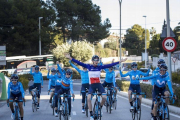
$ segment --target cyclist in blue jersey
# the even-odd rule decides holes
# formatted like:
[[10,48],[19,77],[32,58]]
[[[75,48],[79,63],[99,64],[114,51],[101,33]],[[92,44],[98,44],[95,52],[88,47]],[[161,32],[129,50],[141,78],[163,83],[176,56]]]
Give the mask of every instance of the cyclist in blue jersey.
[[[149,74],[150,69],[146,72],[148,73],[144,73],[141,71],[137,70],[137,64],[138,63],[134,62],[132,63],[131,64],[131,68],[133,69],[125,74],[122,74],[121,69],[120,72],[121,77],[124,77],[129,76],[130,78],[130,84],[128,92],[128,94],[130,105],[131,106],[130,109],[132,111],[134,109],[132,100],[131,93],[134,92],[135,89],[137,93],[140,93],[141,91],[140,84],[139,80],[136,79],[138,78],[142,75],[143,76],[148,76]],[[141,94],[139,97],[141,102],[142,96]]]
[[[156,120],[157,112],[157,104],[155,104],[156,96],[160,93],[165,96],[169,96],[170,95],[168,91],[166,89],[166,83],[168,86],[172,96],[174,95],[171,82],[169,77],[170,76],[166,74],[166,72],[168,68],[166,65],[167,64],[162,63],[164,64],[161,64],[159,68],[160,68],[160,70],[159,74],[153,76],[140,78],[139,80],[143,80],[141,79],[146,80],[153,79],[154,81],[153,80],[154,84],[153,97],[154,104],[153,111],[153,119]],[[169,98],[165,98],[167,99],[165,101],[167,105],[169,102]]]
[[[25,103],[24,92],[23,86],[21,82],[18,82],[18,78],[19,79],[17,75],[18,74],[12,74],[10,79],[11,81],[8,85],[7,94],[8,98],[7,99],[7,103],[9,103],[11,111],[12,111],[11,118],[12,120],[14,116],[14,111],[15,113],[13,106],[13,102],[9,102],[15,100],[16,96],[18,99],[19,100],[23,100]],[[20,114],[21,120],[23,120],[24,111],[23,108],[23,103],[21,102],[18,103],[20,110]]]
[[[73,90],[73,83],[71,78],[72,72],[72,70],[71,69],[67,69],[66,72],[67,73],[64,73],[59,65],[59,64],[58,60],[56,63],[59,71],[61,74],[61,81],[59,80],[56,81],[56,85],[61,87],[58,87],[60,88],[55,89],[55,114],[56,118],[58,116],[57,111],[57,106],[58,96],[64,93],[69,94],[67,95],[70,95],[70,90],[73,98],[75,97]],[[71,97],[69,96],[68,99],[69,115],[69,119],[71,119]]]
[[53,68],[51,70],[51,75],[49,75],[50,70],[48,68],[48,72],[47,77],[49,79],[48,92],[49,93],[51,89],[52,92],[50,96],[49,104],[50,103],[52,103],[52,98],[54,94],[55,87],[55,83],[58,77],[57,73],[56,75],[56,70],[57,69]]
[[[160,71],[160,68],[159,68],[161,64],[165,64],[165,61],[163,59],[159,59],[157,64],[157,68],[153,71],[152,76],[158,75]],[[152,87],[153,86],[152,91],[152,95],[153,97],[154,84],[155,79],[153,80],[152,78],[151,83]],[[152,118],[153,117],[153,113],[154,101],[152,100],[151,113]],[[168,75],[168,72],[165,73]]]
[[38,95],[38,103],[37,108],[39,109],[40,98],[41,88],[43,88],[43,79],[42,74],[39,70],[39,66],[36,65],[35,68],[35,72],[32,72],[32,66],[30,72],[30,73],[33,77],[34,81],[34,84],[33,85],[29,87],[29,91],[31,94],[32,95],[33,95],[32,90],[33,89],[37,87],[38,92],[39,90]]
[[89,81],[90,87],[89,85],[88,105],[90,113],[90,120],[94,120],[92,110],[91,95],[96,91],[94,90],[98,89],[98,92],[102,93],[101,109],[104,104],[106,100],[106,94],[104,89],[101,83],[100,78],[100,71],[103,69],[111,67],[117,64],[119,64],[119,62],[117,62],[110,64],[105,65],[101,66],[103,65],[98,65],[99,59],[100,58],[96,55],[95,54],[92,58],[92,63],[93,63],[92,65],[88,64],[85,64],[75,59],[71,58],[69,54],[66,54],[65,57],[76,63],[81,66],[88,69]]
[[85,93],[87,88],[88,90],[89,88],[89,78],[87,68],[84,68],[83,66],[83,70],[81,70],[70,61],[69,62],[73,68],[74,68],[80,73],[81,77],[82,84],[81,88],[82,98],[82,113],[85,113],[85,108],[84,107],[85,103],[85,99],[86,93]]

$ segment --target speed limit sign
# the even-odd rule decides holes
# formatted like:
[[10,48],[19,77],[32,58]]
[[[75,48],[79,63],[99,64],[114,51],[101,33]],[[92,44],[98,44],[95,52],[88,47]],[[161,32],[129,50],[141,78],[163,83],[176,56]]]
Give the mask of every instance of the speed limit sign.
[[171,37],[168,37],[164,39],[162,45],[164,50],[168,52],[172,52],[176,49],[177,43],[175,39]]

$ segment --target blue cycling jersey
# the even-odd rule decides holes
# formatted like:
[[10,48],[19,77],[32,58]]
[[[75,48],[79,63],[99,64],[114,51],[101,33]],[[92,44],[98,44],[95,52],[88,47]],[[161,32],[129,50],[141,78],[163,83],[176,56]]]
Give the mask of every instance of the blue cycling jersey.
[[10,98],[10,94],[13,93],[13,94],[17,94],[21,93],[22,94],[22,98],[24,98],[24,91],[23,86],[21,82],[18,82],[14,85],[11,81],[8,85],[7,96],[8,94],[8,100]]
[[43,84],[43,79],[42,74],[39,70],[36,74],[36,72],[32,72],[32,68],[31,67],[30,74],[33,75],[34,81],[34,83],[41,83],[42,86]]
[[71,77],[70,78],[66,78],[66,74],[64,73],[58,63],[57,65],[58,69],[61,74],[61,78],[60,79],[58,78],[55,84],[58,86],[60,86],[64,89],[65,89],[69,90],[70,88],[72,95],[74,93],[73,90],[73,83]]
[[[158,75],[160,71],[159,67],[158,67],[153,71],[152,76]],[[151,85],[154,85],[155,78],[151,80]],[[169,75],[168,71],[167,73],[166,71],[166,75]]]
[[82,84],[86,84],[90,82],[89,81],[88,71],[81,70],[70,61],[69,62],[73,68],[74,68],[80,73],[81,77]]
[[50,86],[55,86],[56,80],[57,82],[58,76],[56,74],[54,75],[51,74],[50,76],[48,71],[47,77],[49,80],[48,90],[50,90]]
[[170,91],[173,96],[173,94],[172,85],[168,74],[162,75],[159,73],[159,74],[152,76],[141,78],[138,80],[143,80],[141,79],[146,80],[153,79],[154,81],[153,80],[154,84],[155,85],[160,88],[162,88],[166,87],[166,83],[167,83]]
[[135,70],[130,71],[125,74],[122,74],[121,69],[120,72],[121,77],[124,77],[129,76],[130,78],[130,84],[140,84],[139,80],[137,79],[140,78],[141,74],[143,76],[148,76],[149,74],[149,72],[150,70],[147,71],[147,73],[143,73],[143,72],[138,70],[134,71]]
[[95,65],[85,64],[77,60],[73,59],[71,60],[76,63],[77,63],[77,64],[82,66],[88,69],[89,79],[89,84],[100,83],[101,83],[100,78],[100,71],[103,69],[111,67],[119,63],[119,62],[112,63],[112,64],[101,65],[93,66]]
[[115,85],[115,72],[113,71],[110,72],[109,69],[104,69],[106,73],[105,81],[108,83],[113,83],[114,87]]

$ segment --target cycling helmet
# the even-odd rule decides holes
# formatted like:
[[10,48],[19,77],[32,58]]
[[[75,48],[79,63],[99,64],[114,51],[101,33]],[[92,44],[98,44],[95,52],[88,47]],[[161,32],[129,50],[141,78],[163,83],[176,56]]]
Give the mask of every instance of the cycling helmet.
[[131,67],[137,66],[137,63],[136,62],[132,62],[131,65]]
[[92,61],[97,60],[95,61],[99,61],[99,56],[95,55],[92,57]]
[[51,72],[56,72],[56,70],[57,69],[53,68],[52,67]]
[[36,65],[35,68],[35,70],[39,70],[39,66]]
[[14,79],[12,78],[16,79],[20,79],[19,78],[17,74],[12,74],[10,79]]
[[159,59],[158,63],[159,65],[164,63],[165,65],[165,61],[163,59]]
[[71,69],[67,69],[66,72],[66,73],[71,75],[73,72]]
[[160,70],[162,68],[166,70],[168,69],[167,65],[163,63],[163,64],[160,65]]

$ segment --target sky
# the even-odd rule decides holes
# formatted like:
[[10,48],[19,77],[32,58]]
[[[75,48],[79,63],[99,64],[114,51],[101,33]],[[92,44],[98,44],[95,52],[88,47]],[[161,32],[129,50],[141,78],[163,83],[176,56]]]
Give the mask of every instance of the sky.
[[[121,9],[121,29],[125,29],[125,30],[122,30],[122,33],[126,33],[126,29],[127,29],[132,27],[134,24],[138,24],[145,28],[145,18],[143,17],[144,15],[147,16],[146,19],[146,29],[151,29],[151,27],[154,27],[155,28],[157,33],[161,33],[162,31],[162,26],[165,18],[166,21],[166,0],[122,0]],[[102,21],[103,21],[107,18],[109,18],[112,26],[110,30],[111,33],[118,33],[119,35],[119,30],[111,30],[114,29],[119,29],[120,23],[120,13],[119,0],[92,0],[93,3],[99,6],[100,6]],[[170,20],[170,27],[173,29],[177,26],[180,21],[180,0],[169,0]]]

